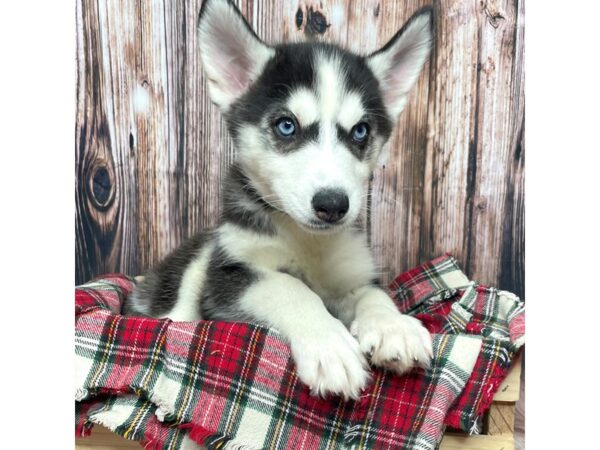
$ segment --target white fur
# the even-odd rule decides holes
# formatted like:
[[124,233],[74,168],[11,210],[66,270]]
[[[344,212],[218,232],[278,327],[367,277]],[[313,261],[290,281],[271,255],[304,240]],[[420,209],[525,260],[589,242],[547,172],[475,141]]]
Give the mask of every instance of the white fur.
[[349,133],[354,126],[362,120],[366,112],[359,94],[352,92],[345,95],[342,101],[337,119],[337,122]]
[[300,88],[293,93],[289,98],[287,106],[289,110],[293,112],[301,126],[305,127],[318,121],[320,117],[318,102],[313,91],[312,91],[307,88]]
[[198,256],[191,261],[184,272],[180,286],[177,295],[177,300],[172,310],[163,316],[163,318],[167,317],[176,321],[193,321],[202,319],[198,302],[204,284],[206,273],[212,252],[214,247],[214,243],[208,243],[200,252]]
[[367,61],[371,69],[380,82],[385,105],[391,117],[396,118],[406,105],[409,92],[416,82],[421,71],[430,53],[432,39],[431,28],[431,18],[429,14],[423,14],[412,21],[393,45],[384,51],[375,53]]
[[345,95],[345,87],[343,81],[343,77],[344,73],[340,63],[339,59],[325,53],[316,56],[315,67],[317,70],[317,91],[319,98],[320,108],[323,121],[330,123],[335,121],[340,109],[340,105]]
[[430,335],[417,319],[400,313],[390,298],[381,290],[370,286],[366,286],[354,294],[359,298],[356,304],[356,317],[350,328],[352,333],[359,340],[361,351],[367,354],[371,354],[371,362],[377,365],[385,367],[400,373],[404,373],[416,365],[428,368],[432,353],[432,347]]
[[[349,197],[349,210],[340,225],[353,224],[365,206],[368,183],[372,162],[356,158],[343,142],[338,141],[337,124],[349,131],[364,115],[365,111],[358,94],[347,90],[339,59],[323,53],[316,57],[317,83],[315,92],[302,87],[292,94],[287,106],[303,127],[318,120],[319,126],[319,142],[309,142],[305,147],[288,154],[281,154],[274,148],[265,148],[266,141],[263,130],[248,125],[240,130],[240,140],[246,144],[243,152],[240,152],[240,161],[253,180],[260,194],[272,205],[283,210],[299,223],[308,227],[310,221],[316,219],[312,204],[312,198],[321,189],[330,188],[343,190]],[[297,173],[303,173],[302,178],[298,178]]]
[[[367,162],[357,160],[343,144],[338,142],[336,137],[326,131],[318,143],[311,142],[302,149],[286,154],[265,150],[262,130],[249,126],[240,129],[240,138],[247,144],[238,157],[245,170],[251,177],[261,196],[272,205],[284,211],[299,223],[308,227],[311,220],[315,218],[311,201],[316,192],[324,188],[334,188],[343,189],[348,195],[350,202],[349,210],[343,220],[343,224],[348,225],[356,220],[365,205],[370,168]],[[303,174],[302,178],[297,177],[299,173]],[[321,122],[322,127],[327,125]]]
[[366,241],[365,235],[351,230],[344,230],[334,234],[316,234],[305,231],[291,220],[283,215],[276,219],[277,232],[274,236],[260,235],[232,224],[223,224],[218,231],[218,242],[236,259],[262,270],[273,271],[283,268],[303,274],[305,280],[324,301],[334,301],[344,296],[350,291],[368,283],[375,277],[374,262]]
[[310,387],[313,394],[324,395],[331,393],[350,398],[357,399],[368,380],[367,365],[358,344],[341,322],[330,315],[319,297],[299,280],[287,274],[269,271],[264,271],[262,280],[247,290],[241,299],[240,306],[255,317],[265,321],[282,332],[285,337],[289,339],[299,378]]

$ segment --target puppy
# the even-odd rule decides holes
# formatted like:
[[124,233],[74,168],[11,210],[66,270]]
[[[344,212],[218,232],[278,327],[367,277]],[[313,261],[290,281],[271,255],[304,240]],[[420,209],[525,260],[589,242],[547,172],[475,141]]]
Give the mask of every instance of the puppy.
[[206,320],[249,321],[278,329],[289,342],[299,378],[317,395],[333,394],[356,400],[369,380],[368,361],[401,374],[417,366],[427,367],[432,356],[430,335],[417,319],[399,313],[392,300],[378,285],[376,268],[361,223],[365,213],[369,181],[383,147],[430,52],[432,37],[432,9],[420,9],[385,46],[369,56],[356,55],[335,45],[317,42],[265,45],[229,0],[205,0],[200,11],[198,35],[202,62],[211,98],[223,113],[237,149],[237,161],[233,164],[223,187],[223,212],[217,229],[194,236],[169,255],[138,285],[125,306],[125,313],[185,321]]

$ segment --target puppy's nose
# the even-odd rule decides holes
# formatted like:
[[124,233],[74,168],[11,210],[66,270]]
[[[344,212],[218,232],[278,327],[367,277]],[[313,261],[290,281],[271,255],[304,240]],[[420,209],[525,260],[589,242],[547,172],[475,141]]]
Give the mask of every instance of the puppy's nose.
[[349,201],[348,197],[344,191],[337,189],[322,189],[315,194],[312,200],[312,205],[318,218],[329,223],[334,223],[342,219],[349,209]]

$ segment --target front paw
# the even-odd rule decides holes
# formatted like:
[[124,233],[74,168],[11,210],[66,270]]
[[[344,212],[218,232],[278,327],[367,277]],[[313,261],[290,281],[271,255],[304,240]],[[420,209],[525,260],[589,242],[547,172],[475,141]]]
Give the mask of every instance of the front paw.
[[394,371],[399,374],[405,373],[415,367],[429,368],[431,362],[432,354],[432,344],[430,334],[417,319],[386,308],[379,308],[365,313],[351,324],[351,333],[358,338],[361,351],[369,357],[372,364]]
[[295,337],[291,342],[292,354],[296,364],[298,376],[302,382],[309,386],[313,395],[319,395],[324,397],[329,394],[340,395],[346,399],[357,399],[369,380],[368,365],[357,342],[339,320],[333,320],[320,326],[313,324],[312,329],[300,336]]

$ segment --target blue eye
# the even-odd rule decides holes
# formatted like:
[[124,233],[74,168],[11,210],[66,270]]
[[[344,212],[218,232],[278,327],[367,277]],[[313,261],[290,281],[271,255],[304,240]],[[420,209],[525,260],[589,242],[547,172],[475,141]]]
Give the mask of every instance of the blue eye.
[[369,128],[368,126],[365,122],[361,122],[359,123],[353,127],[351,134],[352,134],[352,139],[355,141],[359,142],[363,142],[367,137],[369,132]]
[[289,137],[293,135],[296,131],[296,127],[294,122],[291,118],[287,117],[283,117],[276,120],[275,128],[278,134],[283,137]]

